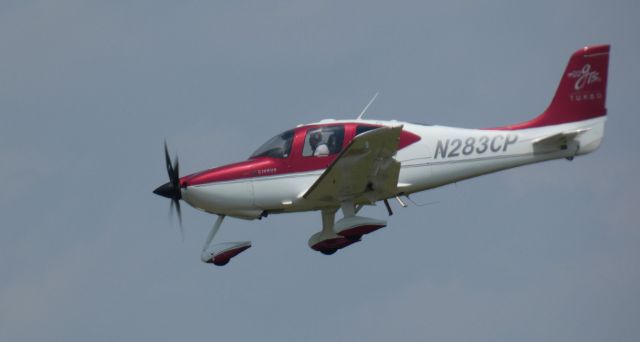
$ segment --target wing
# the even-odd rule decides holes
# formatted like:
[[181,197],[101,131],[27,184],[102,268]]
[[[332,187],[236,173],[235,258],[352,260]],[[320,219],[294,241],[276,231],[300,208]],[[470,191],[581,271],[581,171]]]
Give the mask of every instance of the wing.
[[314,201],[339,204],[342,200],[350,200],[356,203],[369,203],[395,195],[397,191],[397,185],[400,168],[400,163],[393,158],[397,150],[402,126],[395,127],[381,127],[356,136],[319,178],[304,194],[303,198]]

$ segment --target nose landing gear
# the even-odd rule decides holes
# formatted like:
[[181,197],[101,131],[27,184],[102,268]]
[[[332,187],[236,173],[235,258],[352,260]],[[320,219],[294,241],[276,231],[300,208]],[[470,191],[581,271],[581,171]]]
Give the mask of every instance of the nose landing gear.
[[251,247],[251,241],[230,242],[224,243],[220,243],[210,246],[213,239],[217,233],[225,217],[224,215],[219,215],[211,230],[203,247],[201,258],[202,262],[213,264],[217,266],[224,266],[234,257]]

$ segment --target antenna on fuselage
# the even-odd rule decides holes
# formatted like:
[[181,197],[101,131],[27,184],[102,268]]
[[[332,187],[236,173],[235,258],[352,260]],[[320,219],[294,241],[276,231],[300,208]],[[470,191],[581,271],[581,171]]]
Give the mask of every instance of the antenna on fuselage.
[[357,118],[357,120],[361,120],[364,115],[370,106],[375,100],[379,93],[380,92],[376,92],[375,94],[369,102],[364,108],[361,112]]

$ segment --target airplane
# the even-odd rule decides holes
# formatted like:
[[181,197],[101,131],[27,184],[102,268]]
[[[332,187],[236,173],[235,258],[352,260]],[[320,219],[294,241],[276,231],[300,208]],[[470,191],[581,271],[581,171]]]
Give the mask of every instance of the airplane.
[[[247,160],[202,171],[180,177],[177,155],[172,165],[166,143],[164,152],[169,181],[154,190],[155,194],[171,199],[171,207],[175,206],[181,224],[180,199],[195,208],[218,216],[202,248],[201,261],[221,267],[251,246],[250,240],[210,245],[226,216],[251,220],[264,218],[268,215],[320,210],[322,222],[321,230],[310,237],[308,244],[311,249],[329,255],[362,240],[363,236],[386,226],[388,221],[357,215],[364,206],[384,202],[389,215],[394,214],[387,200],[395,198],[404,207],[403,199],[414,193],[490,173],[538,162],[564,158],[568,160],[595,151],[602,142],[606,117],[605,101],[610,45],[586,46],[571,56],[552,101],[543,113],[526,122],[493,128],[469,129],[395,121],[370,120],[362,118],[373,98],[355,120],[327,120],[298,126],[274,136],[257,149]],[[343,214],[336,222],[337,211]]]

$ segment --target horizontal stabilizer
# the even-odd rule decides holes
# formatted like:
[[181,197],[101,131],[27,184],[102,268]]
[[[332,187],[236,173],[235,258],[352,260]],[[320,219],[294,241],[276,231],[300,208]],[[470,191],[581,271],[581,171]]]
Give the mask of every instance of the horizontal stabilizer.
[[567,132],[563,132],[539,138],[534,140],[533,143],[534,148],[547,147],[558,147],[563,145],[567,145],[571,141],[581,134],[587,132],[590,128],[580,129],[573,131]]

